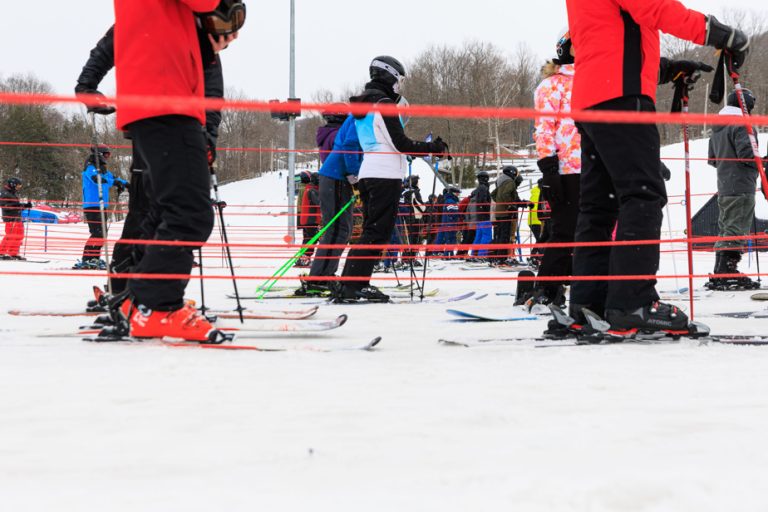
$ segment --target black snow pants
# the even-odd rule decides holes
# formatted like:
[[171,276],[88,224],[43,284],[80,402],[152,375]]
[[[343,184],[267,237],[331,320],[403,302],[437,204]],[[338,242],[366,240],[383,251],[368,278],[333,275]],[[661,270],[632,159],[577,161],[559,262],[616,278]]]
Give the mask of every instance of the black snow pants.
[[[547,222],[550,228],[550,235],[546,243],[573,243],[574,241],[579,211],[580,185],[580,175],[576,174],[560,176],[564,198],[560,201],[549,201],[551,212]],[[566,248],[548,248],[544,249],[538,276],[571,276],[573,271],[573,255],[574,251],[572,247]],[[555,297],[559,285],[566,285],[570,282],[565,280],[560,282],[554,281],[541,281],[537,283],[537,287],[547,290],[546,296]]]
[[[325,233],[320,241],[320,245],[315,254],[310,273],[312,277],[334,276],[338,268],[340,259],[345,249],[327,249],[323,246],[336,245],[344,245],[348,243],[352,233],[353,215],[353,207],[350,206]],[[353,194],[351,185],[346,181],[337,180],[321,175],[319,188],[320,206],[323,226],[327,226],[333,219],[351,200]]]
[[[667,201],[666,188],[659,169],[660,153],[660,139],[657,127],[652,124],[616,124],[582,123],[578,125],[582,140],[582,168],[580,210],[576,232],[576,243],[609,242],[616,227],[616,241],[659,240],[663,215],[662,210]],[[604,247],[577,247],[574,252],[574,276],[609,276],[656,275],[659,267],[659,244]],[[622,281],[577,281],[572,284],[571,304],[590,306],[600,312],[604,309],[635,309],[658,300],[654,279]],[[643,95],[614,99],[596,106],[591,110],[610,110],[654,112],[655,107],[651,99]]]
[[[191,272],[193,260],[192,250],[203,244],[209,237],[214,225],[214,217],[210,193],[210,176],[207,161],[205,136],[199,121],[190,117],[174,115],[141,120],[131,124],[128,128],[133,138],[136,149],[146,167],[143,177],[143,182],[149,201],[149,214],[143,221],[152,232],[149,238],[158,241],[179,241],[200,243],[193,246],[163,245],[146,245],[143,256],[134,269],[135,274],[172,274],[187,275]],[[189,279],[174,280],[136,279],[130,281],[128,287],[137,303],[155,310],[170,311],[183,307],[184,292]]]
[[[360,181],[358,186],[363,206],[363,232],[358,242],[359,246],[388,244],[391,239],[397,216],[400,196],[402,192],[402,183],[399,179],[365,178]],[[349,252],[343,274],[344,277],[360,277],[360,280],[343,282],[347,287],[361,289],[369,285],[373,269],[380,258],[383,249],[354,248]]]

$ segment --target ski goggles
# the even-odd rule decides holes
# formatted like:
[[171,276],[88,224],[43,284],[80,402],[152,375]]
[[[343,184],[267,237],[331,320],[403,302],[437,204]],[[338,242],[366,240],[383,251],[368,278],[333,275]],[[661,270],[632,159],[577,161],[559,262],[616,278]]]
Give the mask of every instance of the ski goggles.
[[199,15],[203,28],[209,33],[214,36],[230,35],[240,30],[244,25],[246,18],[246,7],[244,3],[240,2],[229,2],[223,1],[216,10],[207,13],[203,13]]
[[396,83],[394,84],[393,89],[396,94],[401,94],[402,89],[406,79],[405,75],[400,74],[397,69],[385,62],[380,60],[375,60],[371,63],[371,67],[382,69],[386,71],[390,74],[396,79]]

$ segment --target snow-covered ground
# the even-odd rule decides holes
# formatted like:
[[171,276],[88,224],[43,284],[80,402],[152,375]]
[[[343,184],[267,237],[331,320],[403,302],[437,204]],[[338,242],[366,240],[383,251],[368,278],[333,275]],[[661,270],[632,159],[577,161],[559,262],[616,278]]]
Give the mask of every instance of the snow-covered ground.
[[[83,227],[49,227],[48,254],[43,252],[42,227],[30,229],[29,256],[53,259],[50,264],[0,262],[0,506],[7,511],[254,511],[532,510],[551,511],[760,511],[768,509],[768,453],[765,436],[768,420],[768,349],[681,345],[535,349],[531,343],[464,349],[439,346],[438,338],[533,336],[542,332],[546,321],[478,325],[452,322],[443,305],[322,306],[320,319],[348,313],[350,323],[336,331],[316,337],[269,337],[255,343],[266,346],[348,346],[380,335],[385,339],[377,352],[331,352],[235,353],[150,346],[92,345],[73,338],[39,338],[41,331],[70,331],[85,319],[19,318],[3,313],[12,308],[76,308],[85,303],[99,276],[66,276],[86,236]],[[282,244],[284,181],[274,175],[225,187],[222,196],[233,206],[226,211],[233,243]],[[432,278],[512,277],[496,271],[464,272],[451,265],[429,275],[428,286],[441,288],[442,297],[469,290],[490,294],[486,299],[459,304],[488,312],[509,311],[513,298],[495,294],[514,290],[514,281],[437,281]],[[768,321],[714,319],[713,312],[760,309],[743,293],[701,298],[696,313],[717,332],[765,333]],[[236,262],[243,277],[271,275],[288,250],[236,248]],[[233,308],[228,280],[214,280],[205,285],[209,305]],[[662,273],[685,272],[685,253],[664,253]],[[206,250],[207,273],[225,276],[219,248]],[[704,192],[714,192],[712,173],[697,164],[694,183]],[[697,270],[706,274],[713,262],[710,255],[696,254]],[[679,164],[671,163],[675,176],[669,194],[681,194]],[[240,280],[241,291],[253,291],[260,280]],[[659,284],[664,291],[687,284],[670,280]],[[189,285],[189,297],[200,298],[197,281]],[[705,156],[705,144],[695,143],[694,156]],[[675,216],[672,230],[683,230]],[[251,308],[275,308],[276,302]]]

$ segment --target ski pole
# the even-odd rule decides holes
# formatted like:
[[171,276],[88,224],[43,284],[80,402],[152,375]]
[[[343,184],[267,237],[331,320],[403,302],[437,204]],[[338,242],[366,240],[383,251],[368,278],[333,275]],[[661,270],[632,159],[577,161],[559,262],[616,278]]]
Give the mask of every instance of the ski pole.
[[[231,274],[237,305],[237,310],[242,325],[244,321],[243,309],[238,289],[236,276],[227,233],[224,216],[224,209],[225,205],[220,198],[218,183],[218,178],[214,166],[210,164],[209,169],[211,177],[211,182],[214,192],[215,202],[215,206],[218,211],[219,215],[220,233],[221,231],[223,245],[224,245]],[[200,250],[200,267],[202,273],[202,247]]]
[[[27,220],[25,224],[24,222],[24,236],[23,257],[26,258],[27,243],[28,239],[28,234],[30,219],[30,209],[26,207],[27,213]],[[23,220],[23,215],[22,217],[22,222]]]
[[[682,126],[684,141],[685,165],[685,175],[686,189],[685,193],[686,207],[687,239],[688,268],[690,315],[691,322],[695,320],[694,301],[693,272],[694,272],[693,261],[693,242],[692,219],[690,164],[690,132],[688,122],[683,122]],[[682,110],[684,115],[689,113],[689,96],[692,84],[696,81],[697,78],[685,76],[681,79],[682,97]]]
[[[751,123],[747,121],[745,125],[753,151],[755,163],[759,172],[764,197],[768,200],[768,180],[762,159],[759,153],[759,147],[757,137],[754,128]],[[751,116],[745,102],[743,87],[740,82],[740,76],[733,64],[733,56],[726,52],[726,61],[729,73],[733,82],[735,90],[743,116],[747,119]]]
[[204,274],[203,261],[202,248],[198,248],[199,270],[200,279],[201,299],[201,306],[200,310],[205,316],[207,309],[205,299]]
[[[426,276],[428,268],[429,256],[430,237],[434,215],[434,211],[429,220],[427,227],[427,243],[425,251],[425,261],[423,269],[420,300],[423,301],[425,297]],[[434,171],[433,183],[432,196],[434,196],[436,192],[437,178],[439,174],[439,158],[435,157],[434,160],[434,166],[433,173]]]
[[100,160],[98,148],[98,140],[97,127],[95,119],[95,112],[90,112],[90,116],[92,125],[92,148],[94,159],[94,166],[96,170],[99,204],[100,220],[103,238],[103,243],[107,273],[107,279],[106,292],[110,295],[112,290],[110,268],[110,260],[108,234],[105,213],[105,205],[100,165]]
[[341,216],[346,211],[354,204],[357,198],[353,197],[333,218],[328,224],[324,227],[303,247],[292,257],[278,269],[272,277],[259,286],[256,293],[260,293],[258,298],[262,299],[295,264],[325,233]]
[[[760,264],[759,251],[759,244],[758,240],[754,240],[753,246],[755,253],[756,262],[758,275],[758,283],[762,283],[761,274]],[[753,234],[757,237],[757,231],[756,216],[753,216]]]

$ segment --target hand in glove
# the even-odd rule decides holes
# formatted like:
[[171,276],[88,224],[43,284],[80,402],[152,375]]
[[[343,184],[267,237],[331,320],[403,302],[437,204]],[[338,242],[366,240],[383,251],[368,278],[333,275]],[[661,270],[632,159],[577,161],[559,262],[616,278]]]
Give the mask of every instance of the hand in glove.
[[660,168],[661,174],[664,180],[666,181],[670,181],[671,179],[671,172],[664,162],[660,162]]
[[560,203],[564,201],[565,195],[562,189],[562,185],[559,170],[559,159],[557,155],[553,155],[542,159],[537,162],[539,169],[543,172],[542,189],[548,201],[553,202]]
[[100,115],[110,115],[116,112],[115,107],[108,105],[104,102],[93,104],[90,102],[95,101],[101,98],[105,99],[105,95],[95,89],[92,89],[78,84],[75,90],[77,95],[84,94],[88,94],[99,97],[97,98],[88,98],[90,104],[86,104],[88,113],[94,113]]
[[118,195],[122,194],[126,189],[126,184],[122,181],[116,181],[115,186],[117,189]]
[[439,137],[432,142],[432,148],[431,153],[436,156],[442,158],[446,158],[450,159],[449,148],[448,144],[440,137]]
[[705,41],[705,45],[713,47],[727,52],[732,56],[734,69],[738,69],[743,65],[749,50],[750,41],[748,36],[742,31],[720,23],[715,17],[711,15],[707,17],[707,27]]
[[710,72],[715,71],[713,67],[703,62],[683,60],[674,60],[662,59],[660,65],[659,84],[665,84],[673,81],[677,79],[681,76],[692,77],[701,72]]
[[217,157],[216,144],[216,140],[210,133],[206,131],[205,133],[207,148],[207,158],[209,166],[212,166],[215,162]]
[[360,181],[359,180],[358,176],[354,175],[347,175],[346,178],[349,184],[353,186],[358,185],[356,184]]

